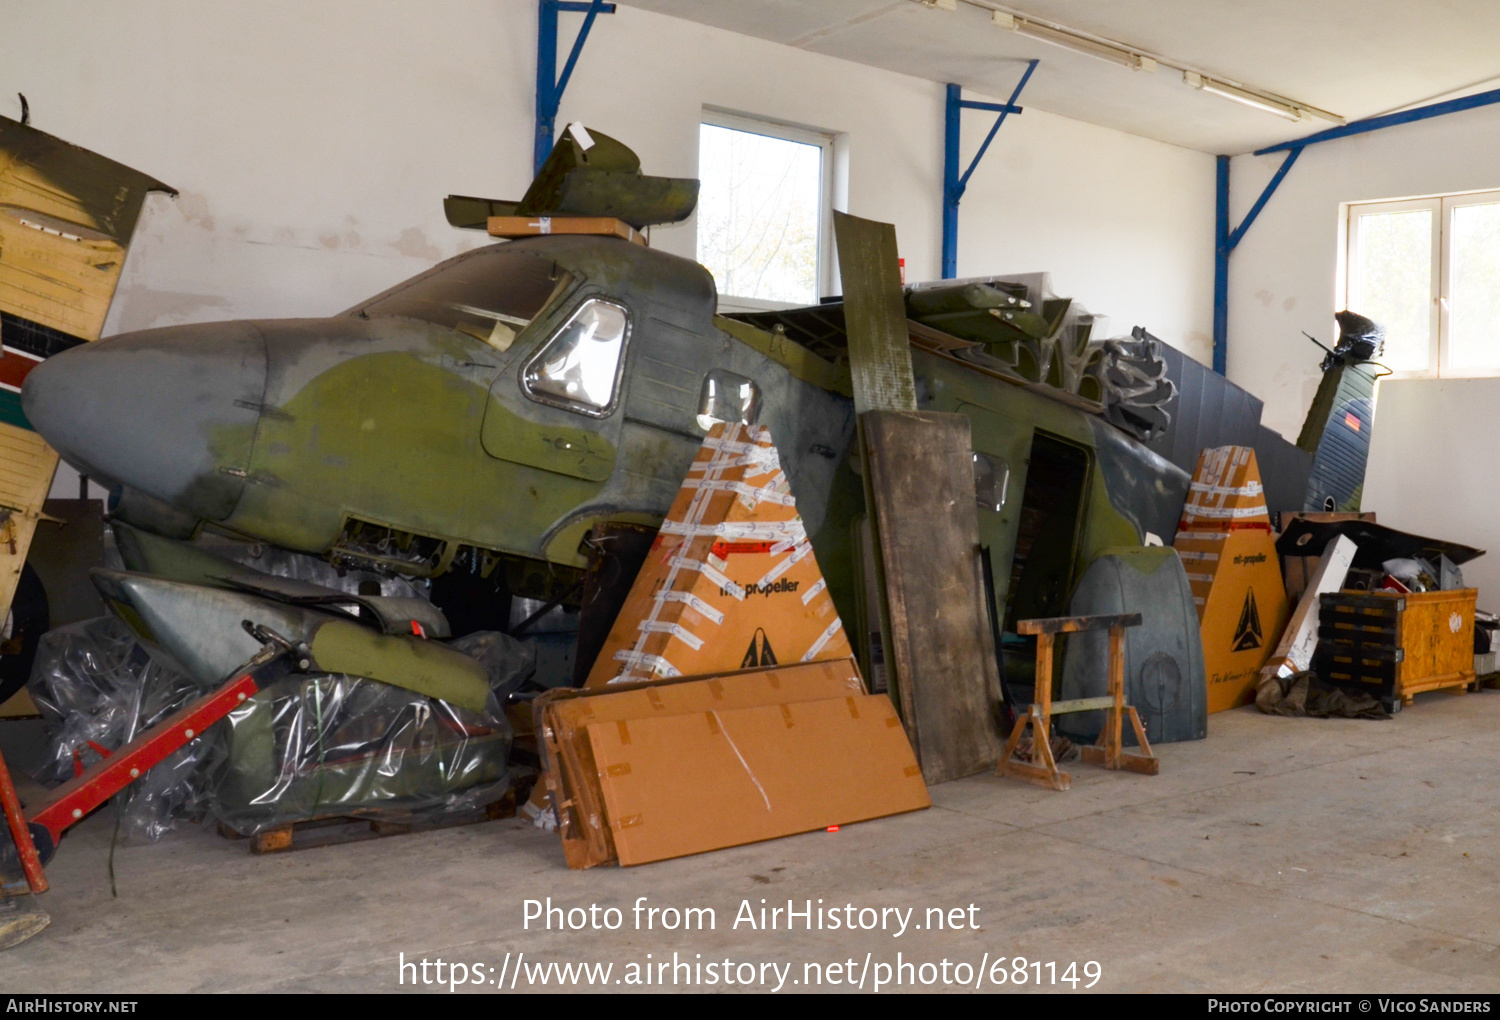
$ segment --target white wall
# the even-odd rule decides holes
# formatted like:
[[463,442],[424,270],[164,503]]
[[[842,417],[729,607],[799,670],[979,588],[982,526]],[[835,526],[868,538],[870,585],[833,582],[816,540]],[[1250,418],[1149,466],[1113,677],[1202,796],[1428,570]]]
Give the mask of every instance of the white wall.
[[[138,168],[180,189],[180,197],[149,200],[105,333],[238,317],[330,315],[486,238],[447,226],[440,199],[450,193],[518,198],[530,180],[536,35],[534,0],[318,0],[262,0],[207,4],[192,0],[141,0],[127,5],[72,0],[25,5],[9,0],[0,15],[6,46],[0,66],[0,112],[18,116],[17,91],[28,94],[34,126]],[[647,173],[694,176],[700,111],[708,105],[840,133],[848,160],[847,211],[895,224],[911,282],[939,276],[944,92],[942,85],[622,6],[597,21],[564,100],[558,124],[580,119],[635,147]],[[1117,334],[1138,324],[1207,361],[1211,323],[1213,165],[1210,156],[1028,109],[1009,119],[971,182],[960,213],[960,276],[1051,270],[1057,291],[1108,317]],[[696,250],[692,221],[652,230],[656,246],[688,257]],[[965,155],[975,152],[990,118],[965,114]],[[561,63],[581,17],[564,15]],[[59,477],[58,495],[75,495],[76,481]]]
[[1365,489],[1364,507],[1377,510],[1379,522],[1403,530],[1487,549],[1489,554],[1462,566],[1467,585],[1480,588],[1479,607],[1493,611],[1500,610],[1500,473],[1500,444],[1500,379],[1408,380],[1382,383]]
[[[1213,220],[1216,170],[1212,156],[1025,108],[1023,116],[1008,118],[972,179],[959,211],[959,276],[1049,270],[1057,293],[1081,301],[1092,312],[1108,315],[1110,335],[1127,334],[1138,324],[1205,364],[1212,361]],[[992,124],[990,115],[970,111],[964,114],[964,167]],[[939,262],[931,262],[931,276],[938,276]],[[941,125],[934,130],[941,145]]]
[[[27,92],[36,126],[150,172],[182,190],[180,199],[152,201],[110,321],[110,331],[226,317],[328,314],[483,239],[445,224],[439,202],[448,192],[517,197],[529,182],[536,25],[533,0],[436,0],[419,5],[385,0],[267,0],[209,5],[191,0],[144,0],[130,4],[55,0],[5,7],[6,58],[0,62],[0,111],[16,115],[15,92]],[[705,104],[846,133],[849,158],[848,211],[895,223],[911,281],[939,273],[943,86],[622,6],[598,20],[563,103],[560,122],[578,119],[614,134],[640,152],[647,173],[694,175],[699,114]],[[969,187],[961,219],[960,274],[1052,270],[1059,288],[1126,329],[1137,323],[1204,355],[1210,315],[1212,163],[1202,154],[1030,110],[1008,122]],[[691,223],[653,232],[658,247],[692,256],[696,237]],[[966,114],[966,151],[972,154],[989,119]],[[564,46],[582,18],[563,15]]]
[[[1336,289],[1340,242],[1340,203],[1500,188],[1500,107],[1492,106],[1315,145],[1305,149],[1229,261],[1228,377],[1265,401],[1265,423],[1295,438],[1316,389],[1321,353],[1300,334],[1303,329],[1331,345],[1338,332],[1331,316],[1343,306]],[[1235,157],[1231,167],[1231,221],[1237,225],[1281,162],[1282,154]],[[1377,410],[1376,437],[1388,427],[1383,404]],[[1289,126],[1288,139],[1308,132],[1308,126]],[[1486,384],[1493,399],[1500,400],[1499,380]],[[1385,510],[1366,498],[1366,509]]]

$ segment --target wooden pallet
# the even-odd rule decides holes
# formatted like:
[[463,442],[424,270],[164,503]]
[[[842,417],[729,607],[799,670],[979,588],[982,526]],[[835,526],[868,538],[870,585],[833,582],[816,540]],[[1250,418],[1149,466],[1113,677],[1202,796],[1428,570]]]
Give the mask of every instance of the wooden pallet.
[[[329,815],[285,824],[263,830],[248,837],[251,852],[257,854],[276,853],[357,842],[385,837],[478,824],[516,816],[517,797],[522,792],[517,786],[495,801],[471,811],[428,818],[422,816],[395,812],[343,815]],[[237,840],[248,838],[220,823],[220,835]]]

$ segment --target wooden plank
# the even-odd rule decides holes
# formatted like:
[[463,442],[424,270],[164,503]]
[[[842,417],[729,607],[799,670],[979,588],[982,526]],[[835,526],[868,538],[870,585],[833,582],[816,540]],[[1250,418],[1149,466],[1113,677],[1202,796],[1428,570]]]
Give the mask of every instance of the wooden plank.
[[1055,702],[1050,706],[1050,715],[1069,714],[1088,711],[1106,710],[1113,707],[1114,701],[1109,695],[1091,698],[1084,698]]
[[901,283],[894,226],[833,212],[844,301],[847,338],[856,414],[873,410],[916,411],[916,396],[910,349],[910,338]]
[[548,216],[490,216],[487,223],[488,234],[503,238],[517,238],[553,235],[579,235],[614,236],[643,246],[647,243],[644,235],[619,219],[610,217]]
[[899,695],[903,718],[929,784],[946,781],[995,767],[1001,748],[994,721],[998,695],[998,678],[987,609],[977,574],[978,531],[969,422],[963,415],[873,410],[861,418],[868,495],[871,499],[889,623],[885,638],[886,660]]
[[1143,620],[1139,613],[1123,614],[1022,620],[1017,623],[1017,632],[1024,635],[1068,633],[1109,629],[1117,626],[1126,627],[1139,626]]

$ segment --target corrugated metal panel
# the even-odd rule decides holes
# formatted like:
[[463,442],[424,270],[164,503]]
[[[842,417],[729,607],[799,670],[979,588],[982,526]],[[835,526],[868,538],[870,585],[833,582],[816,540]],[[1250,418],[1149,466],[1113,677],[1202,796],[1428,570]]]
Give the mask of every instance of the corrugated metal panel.
[[1336,390],[1331,411],[1315,456],[1306,489],[1305,510],[1327,510],[1329,498],[1333,501],[1332,510],[1357,512],[1365,473],[1373,424],[1375,372],[1372,368],[1361,365],[1345,367]]
[[1233,445],[1254,447],[1260,465],[1271,510],[1301,509],[1312,459],[1279,434],[1260,425],[1263,401],[1163,342],[1162,353],[1169,375],[1180,393],[1168,406],[1173,421],[1167,433],[1149,444],[1153,450],[1190,474],[1194,471],[1202,449]]

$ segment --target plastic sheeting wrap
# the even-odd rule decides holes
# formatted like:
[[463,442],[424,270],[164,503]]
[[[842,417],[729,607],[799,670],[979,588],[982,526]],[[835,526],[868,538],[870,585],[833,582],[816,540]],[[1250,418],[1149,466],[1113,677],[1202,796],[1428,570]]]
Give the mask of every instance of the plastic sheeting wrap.
[[[53,629],[41,638],[28,689],[42,715],[48,738],[48,760],[35,778],[44,783],[59,785],[131,740],[203,691],[192,679],[151,657],[122,622],[108,616]],[[173,827],[176,819],[202,817],[204,807],[200,767],[207,749],[201,737],[178,750],[125,790],[117,804],[122,835],[156,840]]]
[[396,687],[356,677],[325,674],[287,678],[252,697],[211,733],[213,747],[206,770],[209,803],[216,820],[245,836],[291,822],[338,815],[394,814],[406,819],[477,810],[504,795],[512,781],[507,762],[513,733],[502,709],[505,697],[522,683],[534,668],[534,650],[521,642],[500,633],[482,632],[454,641],[451,646],[476,658],[488,669],[491,691],[485,713],[476,713]]
[[[501,633],[477,633],[453,642],[451,647],[477,658],[487,669],[491,691],[485,713],[471,712],[428,697],[363,678],[324,674],[290,677],[270,686],[127,788],[121,814],[122,833],[156,840],[180,818],[201,818],[207,809],[226,826],[246,835],[286,823],[333,815],[397,815],[404,819],[478,810],[506,793],[511,779],[507,762],[513,733],[501,709],[507,696],[522,685],[535,668],[532,647]],[[189,678],[153,659],[122,623],[109,617],[56,629],[43,637],[30,687],[47,723],[51,754],[39,780],[59,784],[128,741],[204,691]]]

